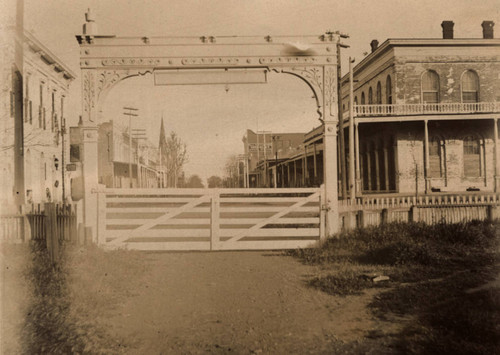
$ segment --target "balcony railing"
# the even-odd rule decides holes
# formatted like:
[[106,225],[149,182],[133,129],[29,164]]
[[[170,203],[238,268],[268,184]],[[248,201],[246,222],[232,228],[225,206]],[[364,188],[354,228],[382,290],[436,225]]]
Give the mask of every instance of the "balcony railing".
[[[412,115],[435,114],[459,114],[482,113],[496,113],[500,112],[500,102],[479,102],[477,103],[436,103],[414,104],[382,104],[360,105],[354,105],[354,115],[357,117],[384,116],[401,116]],[[344,118],[349,118],[349,112],[344,112]]]

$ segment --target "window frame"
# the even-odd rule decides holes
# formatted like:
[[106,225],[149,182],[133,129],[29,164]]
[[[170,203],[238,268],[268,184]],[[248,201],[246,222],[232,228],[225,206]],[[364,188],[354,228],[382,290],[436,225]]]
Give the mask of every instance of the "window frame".
[[[461,97],[461,102],[464,103],[476,103],[480,102],[480,81],[479,76],[477,72],[471,69],[468,69],[462,73],[460,81]],[[476,90],[474,91],[468,90],[464,90],[464,78],[466,77],[467,73],[470,73],[474,75]],[[475,101],[465,101],[464,98],[464,93],[475,93],[476,99]]]
[[[422,73],[421,78],[421,100],[422,104],[435,104],[440,103],[440,78],[437,72],[433,70],[427,70]],[[435,78],[437,86],[436,90],[432,90],[425,88],[424,87],[424,78],[429,74],[431,78]],[[425,94],[428,94],[431,93],[435,94],[435,102],[430,102],[425,100]]]

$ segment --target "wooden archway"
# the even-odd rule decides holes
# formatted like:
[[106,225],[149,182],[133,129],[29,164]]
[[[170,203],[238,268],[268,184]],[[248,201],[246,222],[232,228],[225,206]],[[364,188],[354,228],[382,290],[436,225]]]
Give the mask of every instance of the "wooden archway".
[[220,37],[211,36],[191,37],[120,37],[113,35],[100,35],[94,32],[95,24],[91,16],[87,13],[84,34],[76,36],[80,46],[80,60],[82,87],[83,145],[83,171],[85,188],[84,211],[84,221],[86,226],[93,227],[97,222],[95,210],[95,194],[91,193],[97,189],[97,124],[101,105],[109,90],[115,85],[126,78],[149,73],[155,75],[155,82],[165,80],[193,80],[189,73],[197,72],[200,77],[208,75],[220,81],[229,80],[262,80],[254,77],[269,71],[291,74],[305,81],[312,91],[316,99],[319,117],[324,129],[324,203],[322,208],[326,210],[326,235],[338,232],[337,153],[338,96],[337,91],[337,48],[340,38],[339,33],[328,33],[316,36],[287,36],[245,37],[230,36]]

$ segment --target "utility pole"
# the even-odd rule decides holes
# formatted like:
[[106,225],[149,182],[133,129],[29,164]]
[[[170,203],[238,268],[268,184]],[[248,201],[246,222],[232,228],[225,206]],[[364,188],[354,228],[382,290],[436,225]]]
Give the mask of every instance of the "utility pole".
[[133,113],[138,111],[138,108],[124,107],[122,108],[128,112],[124,112],[124,115],[129,117],[128,135],[129,137],[129,185],[131,189],[133,187],[132,178],[132,144],[131,123],[131,118],[133,117],[137,117],[138,115],[137,113]]
[[340,156],[340,169],[341,187],[341,191],[342,199],[346,198],[347,185],[346,178],[345,146],[345,141],[344,130],[343,123],[344,125],[343,114],[342,100],[341,87],[341,47],[340,42],[337,45],[337,82],[338,104],[338,110],[339,122],[338,124],[339,130],[338,130],[340,150],[339,154]]
[[353,201],[356,197],[357,191],[356,192],[355,171],[355,163],[354,140],[354,102],[353,104],[354,92],[353,65],[355,60],[349,56],[349,179],[350,193],[350,197]]
[[140,147],[140,140],[144,139],[145,141],[146,139],[146,134],[145,129],[133,129],[132,132],[133,137],[132,138],[137,141],[136,152],[137,172],[138,183],[138,187],[143,187],[142,170],[141,172],[140,161],[139,151]]
[[65,139],[64,139],[66,131],[66,122],[65,118],[61,117],[61,133],[62,153],[61,162],[62,168],[61,166],[62,182],[62,198],[63,202],[66,202],[65,189]]

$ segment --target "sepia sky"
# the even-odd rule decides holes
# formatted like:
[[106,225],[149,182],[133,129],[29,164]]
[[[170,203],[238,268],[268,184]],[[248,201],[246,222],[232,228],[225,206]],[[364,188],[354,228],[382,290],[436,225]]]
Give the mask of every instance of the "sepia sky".
[[[343,72],[346,73],[347,57],[352,56],[359,62],[370,49],[369,42],[377,38],[381,44],[386,38],[441,38],[441,21],[449,20],[455,21],[455,38],[478,38],[482,36],[481,21],[492,20],[496,23],[495,38],[500,31],[500,0],[471,1],[467,0],[336,0],[147,0],[25,0],[25,28],[30,31],[71,68],[79,76],[79,48],[74,35],[81,33],[86,9],[90,7],[96,19],[100,34],[113,34],[119,36],[191,36],[214,35],[319,35],[328,30],[345,32],[351,36],[344,42],[352,47],[342,51]],[[270,73],[267,84],[231,85],[228,91],[222,86],[154,86],[152,76],[128,79],[119,84],[110,92],[103,109],[104,117],[120,122],[124,121],[121,106],[134,106],[140,109],[140,118],[133,128],[146,128],[150,139],[158,143],[160,119],[163,112],[167,132],[174,130],[188,144],[189,162],[186,168],[187,175],[198,174],[204,179],[212,175],[221,175],[226,158],[231,154],[243,153],[242,137],[247,129],[292,132],[306,132],[319,124],[314,101],[309,88],[301,81],[283,74]],[[75,125],[81,110],[80,95],[80,80],[72,82],[69,121]]]

